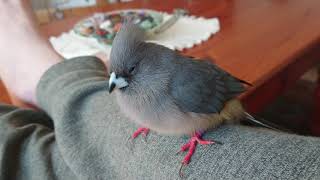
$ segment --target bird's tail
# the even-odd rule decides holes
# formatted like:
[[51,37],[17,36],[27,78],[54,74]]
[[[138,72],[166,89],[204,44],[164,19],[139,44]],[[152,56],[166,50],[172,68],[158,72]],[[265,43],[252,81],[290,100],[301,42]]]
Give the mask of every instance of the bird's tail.
[[261,118],[259,118],[259,120],[251,115],[247,112],[243,112],[245,113],[245,119],[254,124],[260,126],[270,129],[277,131],[282,131],[290,133],[292,133],[292,131],[290,130],[275,124],[269,121],[267,121]]
[[263,127],[277,131],[282,131],[290,133],[292,133],[293,132],[289,130],[276,124],[269,121],[265,120],[262,118],[258,118],[253,116],[247,112],[246,112],[241,103],[238,99],[233,99],[229,101],[228,101],[223,109],[220,113],[219,116],[220,120],[226,123],[232,123],[241,121],[242,122],[247,122],[251,124]]

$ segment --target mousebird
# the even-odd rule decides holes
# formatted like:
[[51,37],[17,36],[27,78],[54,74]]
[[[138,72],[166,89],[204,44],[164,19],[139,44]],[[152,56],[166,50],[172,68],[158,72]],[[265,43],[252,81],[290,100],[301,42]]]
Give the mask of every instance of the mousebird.
[[215,141],[205,140],[202,137],[203,133],[210,128],[216,127],[225,122],[234,122],[239,120],[248,115],[245,111],[237,96],[241,93],[245,91],[245,82],[233,76],[222,69],[212,62],[200,60],[184,56],[175,51],[160,45],[146,41],[148,34],[142,29],[131,23],[124,23],[113,41],[109,65],[109,93],[114,92],[121,110],[125,114],[132,120],[141,126],[131,137],[135,138],[141,133],[146,136],[150,129],[159,133],[175,135],[190,135],[191,137],[187,144],[181,146],[180,152],[189,150],[182,162],[183,165],[187,165],[190,161],[191,157],[195,150],[197,144],[205,145],[215,143]]

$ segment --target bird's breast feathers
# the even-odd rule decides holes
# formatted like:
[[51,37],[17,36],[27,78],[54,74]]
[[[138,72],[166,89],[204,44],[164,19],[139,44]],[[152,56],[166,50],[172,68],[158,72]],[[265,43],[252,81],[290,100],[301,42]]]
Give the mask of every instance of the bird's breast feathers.
[[132,120],[141,126],[147,127],[157,132],[165,134],[171,134],[176,135],[189,134],[197,130],[204,130],[211,127],[214,127],[222,123],[226,119],[225,114],[236,114],[233,112],[229,112],[229,108],[225,108],[219,115],[218,113],[212,114],[204,114],[189,112],[182,112],[175,104],[170,98],[165,98],[161,99],[161,103],[157,100],[142,101],[133,96],[125,96],[117,93],[117,100],[120,107],[123,112]]

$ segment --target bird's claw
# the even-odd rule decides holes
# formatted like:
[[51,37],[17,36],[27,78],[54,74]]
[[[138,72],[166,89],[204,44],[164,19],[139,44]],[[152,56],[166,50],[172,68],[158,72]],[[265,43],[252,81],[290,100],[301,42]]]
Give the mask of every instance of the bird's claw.
[[202,139],[201,136],[203,134],[199,133],[195,133],[186,144],[182,145],[180,149],[176,154],[178,154],[182,152],[184,152],[188,150],[188,152],[185,156],[181,163],[180,169],[179,170],[179,174],[180,178],[183,178],[183,167],[187,166],[190,162],[191,158],[195,151],[196,147],[198,143],[201,145],[208,145],[216,143],[215,141],[205,140]]
[[213,141],[207,140],[203,140],[200,133],[195,133],[191,138],[188,143],[184,144],[177,153],[178,155],[181,152],[187,151],[188,149],[188,152],[184,158],[182,162],[183,165],[188,165],[195,150],[198,143],[201,145],[208,145],[216,143]]
[[179,177],[182,178],[184,177],[183,171],[183,167],[186,166],[182,163],[179,169]]
[[146,141],[146,138],[150,130],[151,129],[147,128],[142,127],[140,128],[139,128],[133,133],[131,138],[133,139],[137,138],[141,133],[142,135],[143,136],[145,141]]

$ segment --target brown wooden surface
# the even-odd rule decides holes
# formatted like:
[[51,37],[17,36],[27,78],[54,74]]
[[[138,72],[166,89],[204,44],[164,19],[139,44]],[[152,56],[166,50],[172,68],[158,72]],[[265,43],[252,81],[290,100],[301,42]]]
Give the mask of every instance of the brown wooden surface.
[[282,69],[305,51],[320,41],[320,0],[298,0],[282,1],[266,0],[262,1],[250,0],[235,1],[231,0],[227,1],[223,0],[207,0],[187,1],[183,0],[169,1],[142,1],[144,0],[130,3],[121,3],[116,5],[101,7],[85,8],[79,13],[79,17],[74,17],[60,22],[56,22],[43,27],[44,31],[51,35],[57,35],[72,28],[73,24],[82,17],[95,12],[107,11],[112,9],[135,8],[149,8],[171,12],[173,8],[187,8],[194,15],[209,17],[219,17],[221,24],[221,31],[207,42],[186,52],[190,54],[196,54],[202,56],[209,56],[215,59],[215,62],[228,71],[238,77],[256,85],[264,82],[274,74]]
[[[185,54],[201,57],[210,57],[220,66],[234,75],[253,84],[245,96],[248,105],[252,111],[258,111],[267,103],[271,101],[278,95],[288,88],[298,79],[300,75],[317,62],[316,56],[320,54],[320,24],[320,0],[295,0],[285,1],[265,0],[261,1],[253,0],[243,0],[239,1],[233,0],[204,0],[190,1],[180,0],[170,1],[142,0],[128,3],[122,3],[107,6],[86,8],[75,10],[70,14],[68,14],[69,18],[43,26],[42,29],[48,35],[58,35],[62,32],[69,31],[78,20],[95,12],[103,12],[115,9],[136,8],[149,8],[162,11],[172,12],[172,8],[185,8],[189,10],[192,15],[208,17],[218,17],[221,24],[221,31],[219,32],[206,42],[194,48],[184,51]],[[310,53],[314,54],[311,59],[307,59]]]

